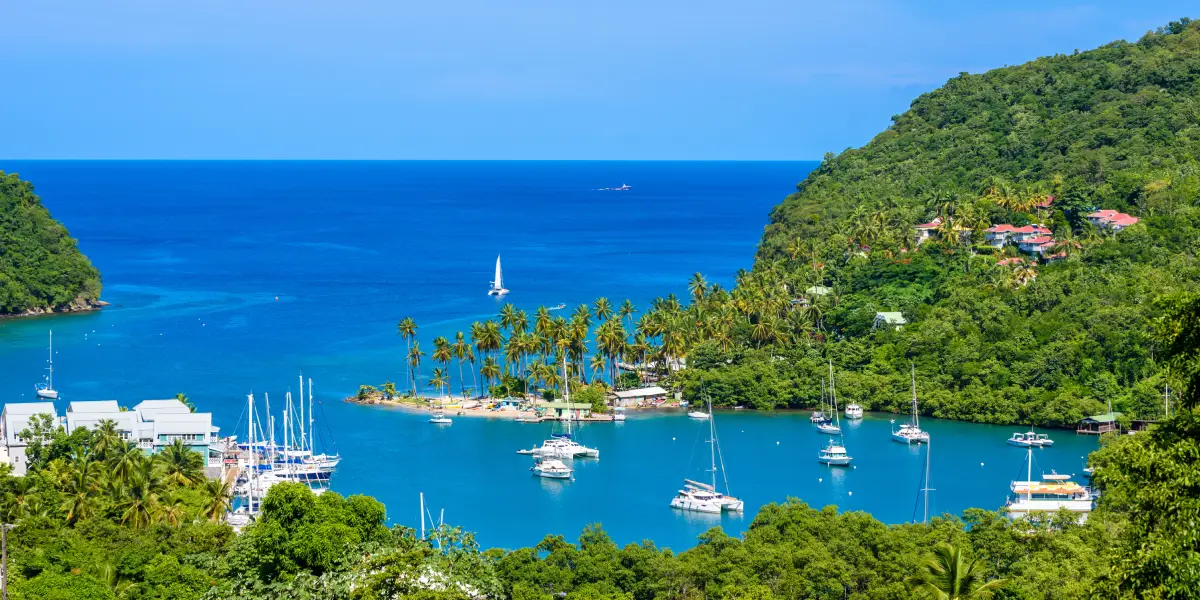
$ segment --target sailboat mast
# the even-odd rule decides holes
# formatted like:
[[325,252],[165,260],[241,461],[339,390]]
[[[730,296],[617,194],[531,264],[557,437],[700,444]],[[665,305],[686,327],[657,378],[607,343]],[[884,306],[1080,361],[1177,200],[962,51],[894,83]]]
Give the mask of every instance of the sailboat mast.
[[930,460],[931,444],[927,444],[926,447],[925,482],[924,497],[924,512],[923,523],[928,523],[929,500],[930,482],[929,478],[930,474]]
[[254,444],[254,408],[253,393],[248,394],[248,436],[247,440],[249,453],[249,459],[247,466],[250,471],[248,475],[250,506],[251,512],[253,512],[254,500],[254,485],[256,481],[256,460]]
[[912,404],[912,413],[914,426],[919,429],[919,417],[917,407],[917,397],[915,383],[915,363],[910,363],[911,370],[912,392],[913,399]]
[[421,528],[421,538],[423,541],[426,537],[425,530],[425,516],[424,499],[423,492],[420,492],[420,506]]
[[716,445],[715,434],[715,425],[713,421],[711,397],[707,398],[709,416],[710,430],[710,440],[711,468],[712,484],[714,492],[717,489],[716,484],[716,466],[715,449]]
[[300,414],[299,418],[300,432],[300,439],[299,450],[304,451],[306,444],[307,432],[305,426],[304,391],[304,384],[302,372],[299,377],[299,408]]
[[313,409],[312,378],[308,379],[309,425],[309,433],[308,437],[309,445],[309,450],[315,454],[315,445],[313,425],[314,424]]
[[53,357],[52,330],[49,331],[49,347],[48,376],[48,385],[50,390],[54,390],[53,383]]
[[1031,502],[1032,496],[1032,487],[1033,483],[1032,478],[1032,446],[1027,448],[1027,501]]

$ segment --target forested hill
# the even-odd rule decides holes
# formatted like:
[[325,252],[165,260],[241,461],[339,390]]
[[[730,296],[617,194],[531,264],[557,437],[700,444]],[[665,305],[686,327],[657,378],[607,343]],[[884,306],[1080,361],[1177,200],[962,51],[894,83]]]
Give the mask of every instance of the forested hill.
[[1045,58],[976,75],[963,74],[915,100],[908,111],[892,119],[895,123],[865,146],[827,157],[772,214],[761,245],[761,257],[782,257],[793,239],[841,234],[867,214],[887,212],[882,226],[889,230],[866,236],[873,241],[902,245],[907,225],[931,220],[943,203],[969,203],[984,195],[995,176],[1026,193],[1058,193],[1071,218],[1071,209],[1087,206],[1152,211],[1180,197],[1195,198],[1200,135],[1200,28],[1186,19],[1149,34],[1135,43],[1118,41],[1094,50]]
[[55,220],[33,192],[33,186],[16,175],[0,172],[0,315],[33,314],[54,311],[79,310],[95,306],[101,291],[100,273],[80,251],[64,226]]
[[739,273],[737,287],[729,292],[693,277],[691,306],[670,310],[715,333],[672,351],[687,354],[689,368],[679,374],[686,396],[709,394],[718,405],[815,407],[830,361],[836,371],[838,400],[857,402],[869,410],[906,411],[912,398],[910,365],[914,365],[921,411],[939,417],[991,422],[1072,427],[1084,417],[1112,410],[1125,414],[1118,420],[1162,417],[1167,374],[1152,332],[1172,296],[1196,290],[1200,273],[1200,25],[1184,19],[1132,43],[1116,42],[1098,49],[955,78],[913,102],[912,107],[866,146],[827,157],[771,215],[753,271]]

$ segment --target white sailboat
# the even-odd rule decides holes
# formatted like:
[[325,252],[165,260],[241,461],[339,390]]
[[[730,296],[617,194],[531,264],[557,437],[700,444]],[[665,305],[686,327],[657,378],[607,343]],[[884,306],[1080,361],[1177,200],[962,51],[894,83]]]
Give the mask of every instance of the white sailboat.
[[897,429],[894,428],[895,420],[891,421],[893,425],[892,437],[893,441],[910,444],[917,443],[928,443],[930,439],[929,433],[921,430],[919,426],[919,417],[915,381],[915,364],[912,368],[912,393],[913,393],[911,421],[903,424]]
[[742,512],[744,505],[743,501],[728,495],[729,487],[722,461],[722,475],[725,480],[726,494],[717,493],[717,455],[718,443],[715,431],[715,424],[712,415],[711,399],[708,399],[708,408],[710,431],[710,447],[712,484],[707,484],[685,479],[685,485],[670,502],[670,506],[677,509],[718,514],[724,511]]
[[500,257],[498,254],[495,266],[494,280],[491,282],[492,286],[488,293],[489,296],[504,296],[508,294],[509,290],[505,289],[503,285],[501,262]]
[[830,413],[834,418],[830,421],[825,421],[818,424],[817,428],[820,433],[835,435],[841,435],[841,430],[836,401],[835,381],[831,362],[829,363],[830,375],[830,388],[829,392],[830,404]]
[[53,388],[53,354],[52,329],[49,334],[49,338],[50,342],[49,347],[48,374],[45,382],[37,384],[35,387],[36,394],[38,398],[53,400],[57,399],[59,395],[58,391]]

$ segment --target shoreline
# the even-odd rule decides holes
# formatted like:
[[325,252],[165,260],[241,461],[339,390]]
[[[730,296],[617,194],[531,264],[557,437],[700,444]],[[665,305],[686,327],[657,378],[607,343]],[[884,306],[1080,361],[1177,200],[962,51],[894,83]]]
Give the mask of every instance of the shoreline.
[[32,317],[88,313],[98,311],[110,305],[107,301],[97,299],[95,300],[77,300],[72,302],[64,307],[57,308],[51,306],[31,308],[19,313],[4,313],[0,314],[0,319],[14,319]]

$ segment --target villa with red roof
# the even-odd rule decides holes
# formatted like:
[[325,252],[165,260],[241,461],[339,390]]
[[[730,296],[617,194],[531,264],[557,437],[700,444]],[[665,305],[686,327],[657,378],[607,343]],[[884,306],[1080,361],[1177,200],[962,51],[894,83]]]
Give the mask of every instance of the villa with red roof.
[[915,232],[917,237],[916,243],[919,245],[930,237],[931,237],[934,231],[941,225],[943,221],[941,217],[937,217],[930,222],[913,226]]
[[1105,209],[1088,214],[1086,218],[1094,225],[1099,228],[1106,228],[1114,232],[1118,232],[1129,226],[1138,223],[1139,219],[1130,215],[1113,210]]
[[1021,251],[1028,252],[1032,254],[1043,254],[1050,250],[1055,245],[1055,241],[1051,235],[1038,235],[1038,236],[1026,238],[1018,242],[1018,247]]
[[985,243],[999,249],[1010,243],[1017,244],[1030,238],[1052,234],[1050,229],[1040,224],[1027,225],[1019,227],[1008,224],[998,224],[985,230]]

